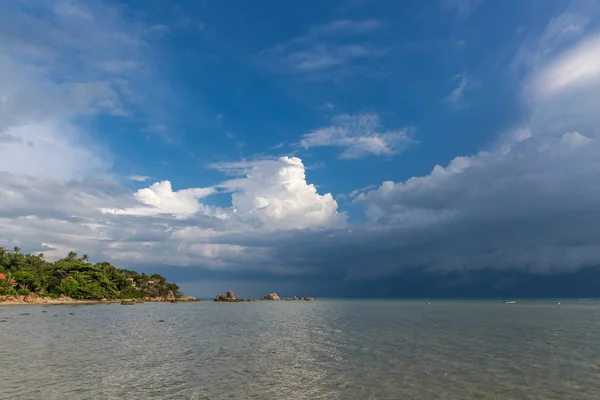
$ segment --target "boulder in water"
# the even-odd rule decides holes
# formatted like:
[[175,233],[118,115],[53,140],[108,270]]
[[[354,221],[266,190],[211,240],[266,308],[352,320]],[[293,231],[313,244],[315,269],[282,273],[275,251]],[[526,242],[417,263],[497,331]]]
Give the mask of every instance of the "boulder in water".
[[261,298],[264,300],[281,300],[281,298],[275,293],[271,293]]

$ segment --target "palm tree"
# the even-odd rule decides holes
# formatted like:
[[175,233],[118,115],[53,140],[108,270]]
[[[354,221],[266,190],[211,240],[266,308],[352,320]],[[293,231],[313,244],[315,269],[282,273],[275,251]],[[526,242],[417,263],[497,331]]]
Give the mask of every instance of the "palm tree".
[[21,248],[17,246],[14,246],[13,250],[15,254],[19,254],[21,250]]

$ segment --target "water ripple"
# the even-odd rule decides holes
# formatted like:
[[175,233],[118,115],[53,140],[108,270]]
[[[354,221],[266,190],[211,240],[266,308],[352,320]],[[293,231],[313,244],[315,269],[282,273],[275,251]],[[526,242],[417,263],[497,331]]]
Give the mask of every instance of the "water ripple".
[[400,399],[596,399],[600,397],[600,357],[595,350],[600,344],[600,302],[563,302],[562,307],[533,302],[510,306],[489,302],[440,302],[426,305],[422,302],[381,301],[318,301],[314,302],[265,302],[224,305],[208,303],[172,304],[143,304],[128,308],[118,305],[75,307],[0,307],[1,378],[0,399],[107,399],[188,399],[192,400],[211,399]]

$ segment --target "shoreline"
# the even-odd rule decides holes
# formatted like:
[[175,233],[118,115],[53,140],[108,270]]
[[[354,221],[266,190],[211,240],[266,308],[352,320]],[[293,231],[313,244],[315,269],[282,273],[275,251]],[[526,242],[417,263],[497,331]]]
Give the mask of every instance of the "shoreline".
[[36,303],[18,302],[0,302],[0,306],[43,306],[41,307],[48,306],[55,306],[84,305],[107,304],[103,302],[90,300],[80,300],[82,301],[63,302],[53,301]]
[[106,298],[98,299],[75,299],[62,295],[57,298],[46,297],[42,297],[34,293],[27,294],[29,295],[13,296],[0,296],[0,306],[13,306],[36,305],[40,306],[63,305],[85,305],[108,304],[135,305],[147,302],[152,303],[162,302],[167,303],[200,302],[197,298],[191,296],[173,297],[150,297],[135,299],[131,298],[125,299]]
[[0,302],[0,306],[48,306],[67,306],[90,305],[97,305],[118,304],[120,305],[126,302],[130,304],[159,303],[182,303],[201,302],[201,300],[181,300],[157,301],[136,301],[132,302],[128,299],[119,299],[117,300],[102,301],[98,300],[76,300],[64,302],[65,301],[54,301],[30,303],[22,301],[16,302]]

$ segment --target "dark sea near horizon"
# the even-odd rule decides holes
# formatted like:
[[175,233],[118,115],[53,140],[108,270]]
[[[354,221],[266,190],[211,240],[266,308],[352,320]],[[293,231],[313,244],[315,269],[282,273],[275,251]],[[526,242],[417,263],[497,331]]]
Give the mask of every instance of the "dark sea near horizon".
[[571,300],[553,301],[520,301],[511,306],[500,301],[431,301],[367,300],[321,300],[310,302],[269,302],[218,304],[210,302],[173,304],[167,303],[149,303],[126,307],[118,305],[69,306],[0,306],[0,400],[164,399],[198,400],[203,399],[485,399],[600,399],[600,302]]

